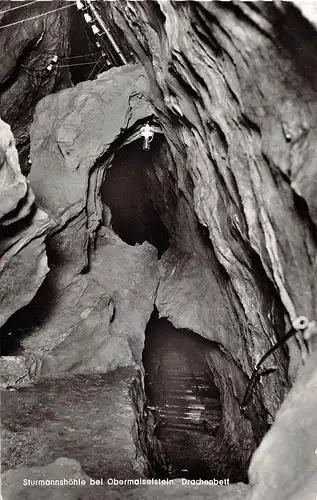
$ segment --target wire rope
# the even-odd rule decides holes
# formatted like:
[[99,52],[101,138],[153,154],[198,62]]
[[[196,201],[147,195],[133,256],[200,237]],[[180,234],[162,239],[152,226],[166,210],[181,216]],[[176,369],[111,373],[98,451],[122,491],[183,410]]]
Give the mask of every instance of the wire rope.
[[31,5],[35,3],[37,3],[38,0],[34,0],[34,1],[21,5],[8,9],[4,11],[0,11],[0,15],[3,14],[7,14],[5,13],[11,12],[17,9]]
[[0,29],[8,28],[9,27],[26,22],[32,20],[42,17],[47,15],[61,10],[76,5],[76,3],[70,3],[69,5],[63,6],[53,10],[43,13],[21,20],[2,26],[0,26]]

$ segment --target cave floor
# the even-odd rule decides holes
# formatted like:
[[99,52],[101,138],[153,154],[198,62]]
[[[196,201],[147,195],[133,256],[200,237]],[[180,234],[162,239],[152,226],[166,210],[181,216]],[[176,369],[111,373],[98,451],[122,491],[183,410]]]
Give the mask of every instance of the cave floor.
[[76,458],[86,473],[95,478],[124,477],[142,477],[143,465],[136,469],[135,448],[131,432],[135,419],[131,394],[131,385],[137,374],[136,370],[129,368],[120,368],[115,371],[104,374],[72,374],[57,378],[50,377],[41,379],[29,387],[21,388],[14,392],[2,391],[2,435],[3,441],[2,470],[30,467],[44,466],[61,457]]

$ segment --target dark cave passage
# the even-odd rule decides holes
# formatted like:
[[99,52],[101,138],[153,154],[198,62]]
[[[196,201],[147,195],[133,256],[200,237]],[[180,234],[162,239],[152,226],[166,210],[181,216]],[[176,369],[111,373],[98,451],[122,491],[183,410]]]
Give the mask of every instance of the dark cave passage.
[[[154,435],[159,441],[165,453],[166,465],[167,470],[158,470],[157,475],[161,477],[182,477],[194,479],[207,479],[219,477],[219,473],[225,470],[224,464],[217,463],[217,458],[213,458],[213,451],[217,446],[217,442],[222,439],[222,397],[206,360],[206,353],[213,349],[213,343],[192,332],[176,329],[166,318],[160,319],[155,311],[147,326],[143,361],[146,373],[145,382],[147,401],[155,423],[154,430]],[[244,478],[244,473],[236,469],[230,479],[238,477]]]
[[[94,79],[100,73],[110,69],[115,66],[122,66],[122,61],[108,40],[100,36],[96,37],[92,30],[93,23],[87,23],[84,18],[84,12],[75,6],[71,6],[69,11],[70,15],[69,40],[69,54],[62,63],[64,66],[69,65],[72,81],[75,85],[80,82]],[[130,46],[119,28],[113,24],[107,15],[107,8],[103,8],[104,12],[103,16],[106,22],[109,31],[119,44],[122,52],[129,63],[135,63],[137,59],[136,55]]]
[[142,140],[137,140],[121,148],[114,158],[111,168],[107,171],[105,179],[101,189],[101,196],[103,203],[111,209],[111,224],[113,229],[120,237],[124,241],[130,245],[147,241],[157,248],[159,257],[169,246],[169,234],[162,220],[161,215],[155,205],[151,196],[151,187],[148,181],[156,159],[159,155],[162,142],[162,137],[155,136],[149,151],[143,151],[142,146]]

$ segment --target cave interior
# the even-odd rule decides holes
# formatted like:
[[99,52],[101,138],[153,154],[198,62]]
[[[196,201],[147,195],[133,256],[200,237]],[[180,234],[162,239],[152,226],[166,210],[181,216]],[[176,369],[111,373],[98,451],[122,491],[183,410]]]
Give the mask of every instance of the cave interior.
[[[241,462],[238,453],[236,458],[231,456],[227,463],[226,454],[217,455],[214,451],[223,439],[223,396],[216,382],[206,355],[216,351],[215,344],[192,331],[175,328],[167,318],[160,318],[156,307],[146,327],[143,365],[145,372],[145,391],[149,425],[145,430],[148,447],[148,457],[154,457],[152,448],[158,445],[163,457],[158,461],[152,458],[151,475],[155,477],[168,478],[185,477],[189,479],[209,479],[224,474],[233,482],[239,481],[247,482],[247,465],[245,461]],[[149,150],[144,152],[141,139],[133,140],[121,146],[115,153],[112,160],[106,169],[100,192],[102,202],[111,213],[110,221],[105,221],[123,241],[132,246],[146,241],[156,247],[159,260],[171,244],[171,236],[168,229],[172,227],[170,204],[173,200],[166,201],[166,195],[169,191],[158,174],[158,167],[167,172],[166,157],[166,140],[162,134],[156,134]],[[31,333],[35,325],[40,323],[48,311],[43,306],[43,294],[51,295],[50,283],[47,279],[30,304],[12,316],[2,330],[4,346],[3,355],[11,355],[23,352],[19,341]]]
[[170,240],[169,233],[163,221],[164,215],[167,215],[168,207],[162,207],[162,203],[156,204],[150,180],[155,174],[155,160],[160,157],[160,150],[165,137],[161,134],[156,134],[149,150],[144,151],[141,138],[123,146],[114,156],[111,166],[107,169],[104,181],[101,187],[101,201],[111,210],[111,227],[118,236],[129,245],[142,244],[145,240],[157,248],[159,258],[170,247]]
[[212,348],[212,343],[189,331],[175,328],[166,318],[160,318],[155,310],[147,326],[143,362],[146,374],[145,381],[147,400],[150,410],[153,414],[155,422],[154,436],[161,442],[166,456],[167,466],[165,473],[169,477],[206,478],[211,477],[213,472],[213,465],[203,457],[207,447],[213,447],[218,436],[222,414],[221,396],[205,357],[205,350]]

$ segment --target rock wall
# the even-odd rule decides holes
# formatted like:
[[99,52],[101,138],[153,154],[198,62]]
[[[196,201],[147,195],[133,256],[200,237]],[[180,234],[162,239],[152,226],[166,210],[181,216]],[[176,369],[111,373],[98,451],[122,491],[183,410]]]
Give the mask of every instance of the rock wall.
[[[130,35],[130,41],[145,67],[151,81],[153,101],[165,134],[169,141],[178,171],[178,185],[187,199],[192,196],[192,208],[209,235],[217,260],[225,271],[239,306],[240,327],[248,331],[249,355],[254,359],[260,357],[274,335],[271,326],[274,315],[270,307],[263,309],[263,288],[275,290],[282,304],[287,324],[298,315],[316,316],[316,177],[315,173],[316,105],[315,52],[312,40],[316,40],[315,30],[291,3],[276,4],[272,3],[249,4],[234,2],[186,2],[128,3],[123,11],[121,4],[111,4],[115,20]],[[187,178],[191,179],[192,194],[188,188]]]
[[[246,435],[252,451],[273,419],[288,389],[285,352],[277,352],[267,365],[276,371],[260,381],[246,417],[238,409],[253,366],[299,314],[316,319],[317,306],[316,171],[315,167],[316,113],[316,32],[311,22],[292,3],[188,2],[109,2],[111,16],[143,64],[112,69],[98,78],[44,98],[38,105],[31,132],[32,168],[29,179],[40,209],[34,208],[34,196],[17,168],[17,158],[8,129],[4,129],[0,173],[4,194],[0,202],[0,217],[3,249],[0,262],[4,270],[0,277],[3,329],[18,340],[25,358],[26,373],[18,390],[32,414],[44,424],[39,437],[19,402],[19,393],[6,393],[5,439],[7,451],[22,445],[21,455],[8,452],[6,467],[46,465],[62,454],[73,457],[65,444],[69,438],[53,441],[45,461],[40,439],[49,432],[45,426],[55,411],[61,412],[64,423],[74,418],[79,428],[84,417],[100,435],[109,433],[114,439],[109,449],[94,441],[95,448],[116,461],[116,439],[123,436],[128,444],[125,466],[118,470],[118,476],[154,474],[148,461],[151,454],[158,458],[159,446],[146,435],[142,358],[145,328],[154,307],[176,327],[189,329],[214,343],[217,351],[207,360],[222,392],[224,421],[223,442],[242,443]],[[117,151],[135,138],[141,124],[154,119],[166,139],[152,171],[146,172],[150,194],[170,235],[170,247],[158,262],[156,249],[148,243],[129,247],[112,230],[109,215],[102,203],[101,190]],[[313,434],[315,394],[305,397],[315,377],[312,370],[287,400],[275,424],[254,456],[250,471],[253,500],[261,499],[263,495],[291,500],[311,500],[314,482],[312,450],[314,441],[297,439],[295,432]],[[99,407],[95,397],[106,372],[109,381],[101,386],[114,404],[101,422],[87,410],[86,399],[88,393],[95,409]],[[64,392],[74,387],[72,404],[79,405],[78,413],[63,413],[56,398],[55,382]],[[289,342],[290,357],[289,378],[294,379],[302,362],[303,343]],[[111,472],[89,455],[83,467],[92,475]],[[291,425],[294,437],[289,454],[280,436],[289,437],[283,426]],[[86,445],[74,457],[83,462],[90,446]],[[296,449],[300,467],[287,463]],[[44,238],[51,271],[36,294],[47,272]],[[273,468],[267,464],[268,448],[276,458]],[[240,487],[227,493],[228,498],[240,498]],[[34,456],[23,454],[32,441]],[[302,415],[307,426],[297,428],[296,423]],[[307,462],[309,473],[304,474],[302,464]],[[301,480],[291,482],[296,471]],[[81,390],[84,379],[89,391]],[[35,410],[44,401],[43,412]],[[29,379],[40,379],[29,387]]]
[[0,120],[0,329],[15,312],[29,303],[36,293],[44,280],[49,270],[45,245],[44,241],[49,230],[52,226],[52,222],[45,212],[36,207],[34,194],[28,182],[22,174],[20,169],[17,152],[13,135],[8,124]]
[[[73,459],[59,458],[47,466],[30,468],[22,467],[17,470],[8,471],[3,478],[3,491],[7,500],[23,500],[27,498],[46,498],[50,500],[58,500],[62,497],[66,500],[78,500],[85,498],[96,500],[119,500],[123,498],[130,500],[146,500],[150,497],[156,500],[162,500],[167,497],[177,500],[189,499],[202,500],[209,497],[215,500],[244,500],[249,489],[248,485],[230,485],[225,487],[205,485],[183,485],[180,480],[176,480],[174,485],[168,484],[157,484],[152,486],[142,485],[131,486],[127,485],[121,485],[93,484],[90,477],[84,473],[79,462]],[[45,479],[63,482],[65,477],[75,479],[78,484],[54,486],[43,485],[37,481]],[[30,481],[29,486],[23,486],[23,480],[26,476]]]
[[[85,374],[74,376],[70,375],[46,378],[38,382],[28,389],[14,392],[5,391],[2,397],[3,408],[2,419],[4,427],[3,438],[6,444],[2,457],[2,469],[17,468],[26,464],[30,467],[47,465],[61,456],[78,459],[85,470],[91,477],[102,478],[144,477],[144,473],[147,467],[144,457],[136,452],[134,437],[131,430],[135,424],[135,417],[131,391],[131,385],[138,376],[136,370],[129,368],[121,368],[105,374]],[[25,411],[21,414],[21,406]]]
[[[12,128],[20,155],[22,173],[28,173],[30,166],[28,161],[29,145],[29,130],[36,105],[44,96],[62,89],[71,86],[69,69],[60,64],[68,54],[69,44],[69,9],[56,10],[64,3],[54,0],[50,2],[35,2],[31,4],[17,6],[15,2],[6,2],[0,12],[0,43],[3,50],[0,75],[0,115]],[[58,59],[58,63],[53,62],[51,70],[47,68],[55,55]],[[48,15],[42,16],[46,11]],[[35,16],[40,16],[34,21]],[[27,18],[32,18],[29,22]]]
[[[151,315],[159,277],[156,249],[147,242],[133,247],[125,243],[110,229],[103,225],[103,210],[100,193],[101,185],[114,152],[133,132],[138,123],[152,115],[153,111],[146,98],[147,80],[140,66],[127,66],[123,71],[113,70],[96,82],[80,84],[76,87],[48,97],[40,102],[31,134],[32,140],[31,154],[33,160],[30,182],[34,188],[39,205],[50,214],[54,224],[47,239],[50,272],[41,289],[28,306],[11,317],[5,326],[19,342],[26,369],[21,381],[20,368],[11,357],[12,372],[17,372],[15,384],[8,375],[10,360],[1,364],[5,373],[2,382],[15,385],[20,396],[36,402],[31,411],[33,417],[25,419],[16,393],[4,392],[5,419],[6,469],[25,464],[40,465],[58,457],[62,449],[67,456],[77,447],[78,434],[74,439],[73,445],[68,449],[68,438],[54,441],[54,425],[51,437],[45,422],[47,413],[59,415],[63,426],[71,421],[79,427],[85,421],[101,439],[112,440],[108,437],[114,432],[112,449],[95,450],[85,460],[84,469],[95,475],[126,477],[148,474],[150,466],[147,456],[142,369],[142,354],[146,324]],[[103,404],[99,397],[100,384],[105,387],[104,403],[109,408],[103,415],[103,431],[84,403],[84,398],[103,413]],[[79,410],[63,412],[56,396],[55,384],[62,391],[73,391],[65,398]],[[78,444],[78,457],[82,458],[88,451],[89,434],[85,446]],[[20,417],[22,425],[15,428],[9,416],[12,412]],[[104,454],[104,460],[113,464],[110,471],[98,462],[99,453]],[[42,431],[36,433],[32,421],[39,418],[43,423]],[[50,443],[50,453],[43,451],[42,442],[45,434]],[[119,465],[125,449],[127,453],[128,466]],[[15,449],[17,434],[21,448],[16,455],[9,450]],[[116,459],[112,456],[114,449],[121,450]],[[116,423],[111,415],[117,412],[119,417]],[[35,414],[38,406],[47,409]],[[90,462],[93,453],[97,461]]]

